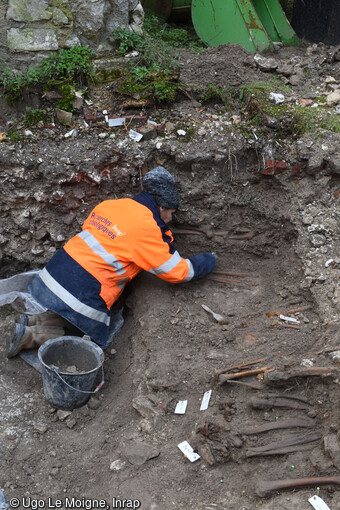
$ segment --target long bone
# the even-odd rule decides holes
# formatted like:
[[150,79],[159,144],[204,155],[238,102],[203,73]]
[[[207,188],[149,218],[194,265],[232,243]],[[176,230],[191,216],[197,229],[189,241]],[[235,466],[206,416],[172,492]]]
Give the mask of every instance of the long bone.
[[269,481],[261,480],[257,483],[255,491],[259,497],[264,497],[268,496],[272,492],[278,490],[289,488],[294,488],[306,486],[313,486],[317,487],[321,485],[340,485],[340,477],[311,477],[313,478],[290,479]]

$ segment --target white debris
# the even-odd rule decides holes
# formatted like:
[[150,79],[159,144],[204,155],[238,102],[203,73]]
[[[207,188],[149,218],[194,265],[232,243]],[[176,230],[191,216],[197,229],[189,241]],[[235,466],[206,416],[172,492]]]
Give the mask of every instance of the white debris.
[[68,138],[72,137],[76,135],[76,129],[73,129],[69,131],[70,132],[65,133],[64,138]]
[[282,94],[270,92],[269,97],[270,101],[275,102],[275,104],[280,104],[284,103],[285,99],[285,96]]
[[336,350],[338,351],[332,351],[334,352],[330,353],[330,356],[335,360],[340,360],[340,350]]
[[298,319],[286,316],[280,314],[279,318],[282,320],[296,324],[300,324],[300,321]]
[[120,459],[118,459],[114,461],[110,464],[110,470],[113,471],[118,471],[124,468],[126,462]]
[[308,367],[312,367],[314,365],[314,361],[311,359],[303,359],[300,364],[301,366]]

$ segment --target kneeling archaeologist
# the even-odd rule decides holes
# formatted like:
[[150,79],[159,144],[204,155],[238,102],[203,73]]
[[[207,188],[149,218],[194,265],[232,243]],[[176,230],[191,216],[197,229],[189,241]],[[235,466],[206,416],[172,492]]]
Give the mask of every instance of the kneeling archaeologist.
[[172,244],[173,238],[168,226],[173,214],[179,208],[179,199],[174,179],[170,173],[162,167],[157,167],[146,174],[143,179],[143,191],[134,197],[103,201],[93,209],[83,226],[82,231],[70,239],[52,258],[45,267],[30,283],[29,290],[37,302],[49,311],[42,314],[29,316],[21,315],[8,355],[9,359],[24,349],[37,348],[49,339],[73,333],[74,328],[87,335],[98,344],[105,348],[111,343],[115,304],[126,286],[142,269],[172,283],[193,281],[210,273],[215,266],[216,256],[211,253],[203,253],[186,259],[181,257]]

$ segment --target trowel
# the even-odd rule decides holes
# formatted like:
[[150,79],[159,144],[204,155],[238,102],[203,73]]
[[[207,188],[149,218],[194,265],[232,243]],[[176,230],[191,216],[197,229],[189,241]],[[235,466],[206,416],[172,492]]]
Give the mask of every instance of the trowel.
[[212,311],[209,307],[203,304],[201,305],[204,310],[211,314],[216,321],[221,324],[228,324],[229,321],[226,319],[221,315]]

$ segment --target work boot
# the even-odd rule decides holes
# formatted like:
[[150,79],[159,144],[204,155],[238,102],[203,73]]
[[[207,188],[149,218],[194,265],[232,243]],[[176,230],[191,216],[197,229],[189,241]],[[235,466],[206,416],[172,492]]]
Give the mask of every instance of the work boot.
[[40,325],[49,326],[57,326],[62,327],[66,325],[67,321],[60,316],[53,312],[49,310],[43,313],[32,315],[26,316],[28,315],[21,314],[19,318],[19,323],[25,326],[36,326]]
[[21,324],[15,324],[16,328],[13,340],[8,353],[6,357],[11,358],[17,355],[21,350],[26,349],[38,348],[49,339],[60,337],[65,335],[65,331],[64,328],[53,326],[25,326]]

